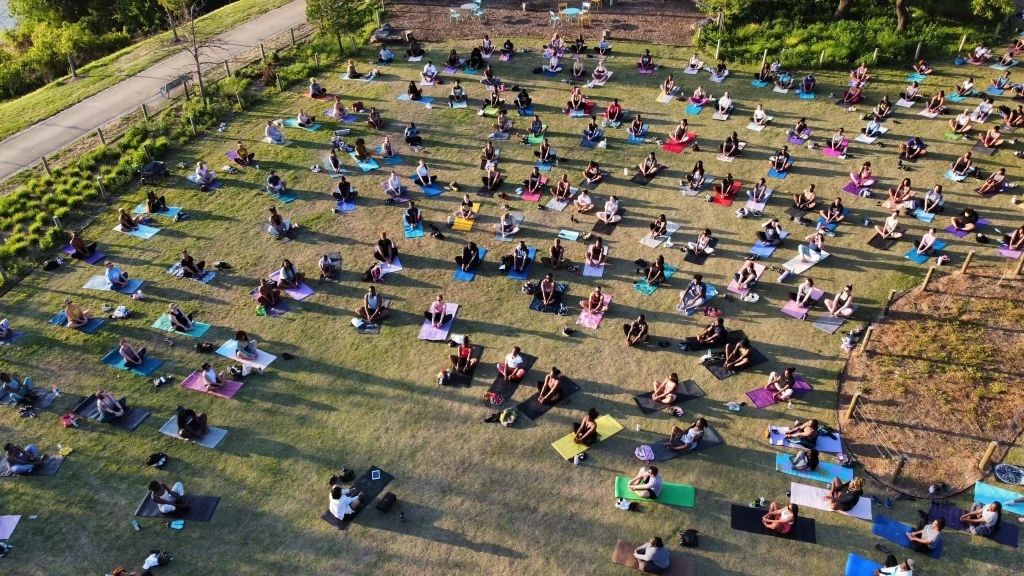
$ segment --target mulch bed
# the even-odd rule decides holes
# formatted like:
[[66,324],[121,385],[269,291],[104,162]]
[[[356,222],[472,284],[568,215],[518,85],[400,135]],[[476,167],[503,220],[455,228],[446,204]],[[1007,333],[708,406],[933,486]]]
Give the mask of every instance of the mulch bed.
[[863,390],[857,416],[841,428],[850,452],[873,474],[888,483],[897,465],[893,455],[906,454],[909,458],[897,488],[910,494],[927,496],[929,485],[943,481],[953,492],[968,488],[983,475],[977,466],[990,441],[996,440],[1003,444],[993,460],[997,463],[1024,426],[1024,359],[1019,352],[1024,344],[1024,301],[1021,277],[1000,281],[1003,269],[978,267],[965,274],[952,273],[934,280],[926,293],[915,289],[895,301],[886,320],[876,325],[865,354],[854,353],[849,360],[840,394],[839,410],[842,414],[856,389]]

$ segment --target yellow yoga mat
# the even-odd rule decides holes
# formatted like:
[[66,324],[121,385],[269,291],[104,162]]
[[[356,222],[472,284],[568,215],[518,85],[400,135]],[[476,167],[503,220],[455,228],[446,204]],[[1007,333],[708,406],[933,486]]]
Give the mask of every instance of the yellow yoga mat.
[[[458,231],[470,231],[475,223],[475,219],[467,219],[459,217],[456,217],[452,229]],[[475,215],[479,214],[481,206],[480,202],[474,202],[472,209]]]
[[[574,434],[570,433],[556,441],[552,443],[552,447],[566,460],[572,459],[575,456],[584,452],[590,447],[582,444],[577,444],[573,442]],[[603,441],[624,429],[623,426],[609,415],[603,415],[596,420],[598,436],[599,436],[598,442]]]

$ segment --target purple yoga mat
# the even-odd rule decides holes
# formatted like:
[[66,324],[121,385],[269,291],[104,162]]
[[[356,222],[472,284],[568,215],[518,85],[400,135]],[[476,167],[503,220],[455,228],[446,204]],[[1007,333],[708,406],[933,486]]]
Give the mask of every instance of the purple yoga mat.
[[180,385],[184,388],[217,396],[228,399],[233,398],[243,386],[243,383],[234,381],[226,381],[220,389],[208,391],[202,383],[202,377],[200,371],[193,371]]
[[[101,261],[105,258],[105,254],[99,251],[96,251],[88,258],[83,261],[90,264],[95,264]],[[69,245],[62,248],[63,252],[70,255],[74,254],[74,249]]]
[[[290,297],[295,300],[302,300],[314,294],[314,292],[308,285],[303,282],[298,288],[292,289],[284,289],[283,291]],[[270,280],[277,282],[280,278],[280,272],[278,271],[270,275]]]
[[439,328],[433,326],[428,319],[424,319],[418,338],[430,341],[443,341],[447,339],[450,330],[454,322],[459,306],[458,304],[450,302],[446,304],[446,314],[451,315],[451,320],[443,325]]
[[848,182],[842,189],[843,191],[855,196],[860,197],[860,190],[865,187],[860,187],[856,185],[852,182]]
[[19,515],[5,515],[0,517],[0,540],[6,540],[10,538],[20,520],[21,516]]
[[[805,320],[810,309],[801,307],[794,300],[790,300],[782,307],[781,312],[784,314],[800,320]],[[823,290],[813,287],[811,295],[811,307],[813,307],[824,294]]]
[[1020,251],[1015,251],[1000,247],[998,250],[999,255],[1005,258],[1012,259],[1019,259],[1024,252]]
[[[959,238],[963,238],[967,236],[970,232],[958,230],[951,225],[947,227],[946,226],[945,231]],[[989,219],[981,218],[975,223],[975,228],[973,232],[978,232],[983,227],[989,223]]]
[[[746,395],[757,408],[762,409],[777,403],[773,396],[773,392],[766,388],[760,388],[747,392]],[[798,376],[795,380],[794,389],[794,397],[807,393],[813,389],[804,379]]]

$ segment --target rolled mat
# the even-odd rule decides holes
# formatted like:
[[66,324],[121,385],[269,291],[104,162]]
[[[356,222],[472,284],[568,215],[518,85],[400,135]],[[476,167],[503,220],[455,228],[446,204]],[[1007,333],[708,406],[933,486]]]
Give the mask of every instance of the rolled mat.
[[148,492],[134,513],[135,517],[154,518],[170,518],[206,522],[210,522],[219,503],[220,497],[193,495],[186,494],[185,498],[189,505],[188,509],[182,514],[163,514]]
[[730,514],[730,525],[733,530],[749,532],[757,534],[770,535],[785,539],[811,543],[816,543],[815,520],[804,516],[799,517],[787,534],[779,534],[764,527],[762,519],[768,508],[752,508],[747,506],[732,504]]
[[653,502],[676,506],[691,508],[695,507],[696,488],[689,485],[663,482],[661,494],[655,499],[643,498],[629,489],[628,484],[630,479],[624,476],[616,476],[614,487],[615,497],[633,501],[642,501]]

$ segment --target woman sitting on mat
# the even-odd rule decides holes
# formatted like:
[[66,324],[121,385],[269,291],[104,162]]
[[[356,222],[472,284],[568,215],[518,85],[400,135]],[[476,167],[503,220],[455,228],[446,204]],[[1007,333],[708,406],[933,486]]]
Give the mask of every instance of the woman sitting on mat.
[[717,101],[716,112],[721,115],[730,115],[734,107],[732,98],[730,97],[729,92],[725,92]]
[[820,260],[825,240],[827,227],[823,226],[819,226],[815,231],[805,237],[805,244],[798,245],[798,253],[802,262],[808,262]]
[[915,73],[925,75],[932,73],[933,70],[929,63],[923,58],[917,61],[912,67],[912,69]]
[[563,398],[563,387],[562,374],[557,367],[552,367],[550,372],[546,374],[543,380],[537,383],[538,393],[538,402],[542,405],[553,405],[560,402]]
[[978,193],[982,195],[988,195],[996,193],[1000,191],[1005,183],[1006,177],[1005,168],[1001,168],[997,171],[989,175],[978,190]]
[[565,202],[571,199],[573,195],[572,187],[567,173],[563,173],[553,190],[553,195],[556,200],[561,202]]
[[858,171],[850,173],[850,181],[856,186],[861,188],[868,187],[875,183],[875,179],[873,176],[871,162],[864,162]]
[[927,554],[932,552],[937,546],[941,537],[941,533],[945,526],[945,521],[941,517],[929,523],[922,521],[918,526],[917,530],[906,533],[906,537],[910,542],[910,547],[914,550],[918,552]]
[[82,309],[70,299],[65,299],[64,304],[64,311],[67,318],[66,327],[71,328],[79,328],[84,326],[92,319],[90,310],[86,309]]
[[456,50],[452,48],[449,53],[445,61],[445,65],[452,68],[457,67],[461,64],[462,61],[459,57]]
[[537,290],[536,294],[539,298],[541,303],[541,307],[546,310],[552,310],[555,305],[560,303],[561,295],[551,273],[546,273],[544,277],[539,284]]
[[494,50],[494,45],[488,34],[484,34],[482,41],[480,48],[479,46],[481,56],[485,58],[490,58]]
[[384,46],[379,50],[378,59],[378,64],[391,64],[394,60],[394,53],[388,46]]
[[78,231],[70,231],[69,246],[73,249],[72,256],[74,258],[83,260],[90,257],[96,252],[97,244],[95,243],[86,243]]
[[861,102],[863,98],[862,88],[860,83],[855,83],[844,91],[839,102],[840,104],[847,105],[854,105]]
[[265,308],[271,308],[277,306],[281,300],[281,292],[276,283],[270,281],[261,277],[257,290],[256,297],[257,302]]
[[869,70],[865,62],[862,62],[857,68],[851,71],[850,75],[850,79],[857,82],[862,83],[866,83],[871,77]]
[[979,502],[975,502],[967,513],[961,515],[959,519],[961,523],[968,525],[968,530],[971,534],[980,535],[987,535],[992,533],[998,529],[1001,521],[1002,503],[995,501],[987,505],[985,505]]
[[669,139],[669,143],[673,144],[684,143],[688,141],[689,137],[688,122],[684,117],[679,123],[668,135]]
[[375,106],[371,106],[367,116],[366,124],[369,127],[376,130],[382,130],[384,126],[384,121],[379,111]]
[[820,462],[820,453],[815,449],[800,448],[797,453],[789,457],[791,465],[794,470],[805,471],[816,471]]
[[978,214],[973,208],[967,207],[962,211],[960,215],[951,218],[951,225],[955,230],[965,232],[972,232],[976,229],[979,218]]
[[585,188],[581,188],[573,203],[577,210],[577,213],[586,213],[590,211],[595,207],[589,195],[589,191]]
[[608,32],[604,31],[598,44],[595,48],[595,51],[601,56],[607,56],[610,52],[612,48],[610,41],[608,37]]
[[839,478],[832,479],[826,499],[830,506],[831,510],[836,511],[848,512],[856,506],[863,494],[863,478],[858,477],[846,483],[841,482]]
[[144,363],[146,352],[146,347],[141,347],[137,349],[130,344],[127,339],[121,338],[119,343],[118,352],[127,367],[132,368],[140,367]]
[[922,237],[916,247],[916,254],[919,256],[930,256],[934,255],[934,245],[937,239],[935,228],[930,228]]
[[111,422],[123,417],[127,411],[126,401],[117,399],[110,393],[102,389],[98,389],[95,394],[96,398],[96,406],[99,413],[98,421],[105,423]]
[[597,161],[591,160],[588,164],[583,173],[584,182],[588,187],[595,186],[603,180],[603,175]]
[[168,306],[168,317],[173,330],[181,332],[187,332],[193,329],[194,326],[191,314],[184,313],[176,303],[170,303]]
[[637,65],[638,71],[645,72],[653,72],[656,67],[652,56],[649,49],[645,49],[643,54],[638,61]]
[[690,174],[687,175],[685,179],[680,181],[680,186],[687,187],[691,190],[695,191],[699,191],[706,182],[706,176],[703,161],[698,160],[695,164]]
[[1024,225],[1022,225],[1009,234],[1004,234],[1002,237],[1002,242],[1007,250],[1018,251],[1024,250]]
[[298,289],[302,284],[305,277],[303,273],[297,271],[292,262],[287,259],[283,259],[281,267],[278,272],[277,286],[281,289]]
[[814,302],[812,299],[815,287],[813,279],[808,277],[800,284],[795,292],[789,292],[789,299],[802,308],[809,308]]
[[296,121],[299,126],[304,128],[308,128],[312,127],[315,122],[315,117],[311,116],[306,113],[304,109],[300,109],[296,117]]
[[552,52],[556,53],[563,53],[565,48],[565,44],[559,32],[555,32],[552,37],[549,43],[549,46]]
[[605,224],[617,224],[622,218],[618,202],[616,196],[610,195],[604,206],[604,210],[596,213],[596,217]]
[[787,145],[782,145],[784,146],[769,158],[770,169],[773,169],[779,173],[785,172],[792,164],[792,160]]
[[548,251],[548,256],[545,262],[552,270],[556,270],[562,267],[567,261],[564,257],[564,248],[561,244],[561,240],[556,237],[553,242]]
[[449,360],[454,371],[460,374],[467,375],[471,373],[478,362],[478,358],[473,358],[473,347],[468,336],[465,336],[462,343],[458,346],[455,354],[449,355]]
[[882,125],[878,118],[874,116],[872,116],[865,127],[860,131],[863,135],[869,138],[877,138],[883,134]]
[[769,530],[778,534],[784,535],[789,533],[797,520],[799,511],[798,505],[791,503],[785,507],[781,507],[773,500],[769,506],[768,511],[762,518],[762,524]]
[[207,421],[207,415],[204,413],[197,413],[193,410],[179,405],[175,411],[176,426],[178,430],[178,435],[182,438],[192,440],[197,440],[201,439],[208,433],[209,429]]
[[532,103],[532,99],[527,91],[524,87],[519,93],[514,100],[514,104],[517,110],[525,110],[531,107]]
[[380,153],[383,159],[387,159],[394,158],[397,156],[392,145],[388,136],[385,136],[380,147]]
[[504,179],[500,169],[495,165],[491,165],[486,174],[481,179],[483,185],[486,190],[490,192],[494,192],[498,190],[503,183]]
[[751,118],[753,123],[758,126],[764,126],[768,124],[771,119],[765,110],[762,104],[758,103],[753,113]]
[[635,476],[628,481],[627,485],[631,492],[645,499],[657,499],[661,494],[663,482],[657,467],[651,467],[643,466]]
[[516,272],[521,272],[525,270],[528,265],[532,262],[528,248],[525,241],[521,241],[513,249],[510,253],[502,258],[502,263],[499,267],[499,271],[506,272],[510,268]]
[[650,541],[634,550],[633,557],[637,560],[637,564],[640,571],[646,573],[661,573],[666,571],[671,565],[671,552],[666,549],[662,540],[660,537],[654,537]]
[[421,83],[425,85],[432,85],[441,83],[438,70],[435,65],[433,65],[432,61],[428,61],[424,66],[421,72]]
[[647,178],[654,178],[663,167],[662,165],[658,164],[655,153],[654,151],[650,152],[642,163],[636,167],[640,174]]
[[670,405],[675,403],[678,397],[677,392],[679,385],[679,375],[673,372],[664,381],[655,381],[653,384],[652,401],[656,403]]
[[780,71],[774,81],[774,87],[780,90],[787,91],[793,87],[795,80],[793,76],[789,73],[784,71]]
[[810,419],[788,428],[783,435],[785,440],[793,444],[795,444],[807,449],[814,449],[816,445],[819,434],[820,436],[819,424],[816,419]]
[[733,132],[732,134],[728,135],[719,148],[721,156],[727,158],[735,158],[741,153],[740,142],[737,132]]
[[202,363],[200,372],[203,384],[206,391],[215,391],[221,389],[226,382],[225,374],[222,372],[218,372],[207,362]]
[[501,55],[506,58],[510,60],[515,53],[514,44],[510,39],[506,39],[502,46],[500,50]]
[[557,157],[555,151],[551,146],[549,141],[546,137],[542,142],[538,150],[534,151],[534,156],[540,162],[544,164],[553,164],[557,163]]
[[586,446],[590,446],[596,443],[600,440],[597,430],[597,425],[596,421],[599,416],[598,411],[594,408],[590,408],[583,418],[580,423],[573,425],[573,443]]
[[501,98],[498,88],[492,85],[487,92],[487,96],[483,101],[479,110],[483,111],[489,108],[493,108],[503,111],[505,104],[505,100]]
[[11,375],[5,372],[0,372],[0,400],[8,401],[14,404],[31,404],[31,402],[37,395],[33,387],[32,377],[26,377],[20,380],[17,375]]
[[997,147],[1002,144],[1004,141],[1000,132],[1000,128],[996,125],[991,127],[989,130],[979,136],[979,143],[986,148],[992,149]]
[[335,96],[333,101],[333,105],[331,111],[330,116],[337,120],[343,119],[348,113],[340,97],[341,96]]
[[794,392],[795,378],[795,367],[787,367],[781,374],[773,371],[769,374],[768,381],[766,388],[772,392],[772,398],[777,402],[785,401],[791,398]]
[[515,218],[510,211],[507,205],[504,208],[503,213],[498,223],[494,227],[497,234],[502,238],[507,238],[516,234],[521,230]]
[[618,123],[622,121],[624,117],[624,112],[622,107],[617,98],[607,107],[607,108],[604,114],[604,121],[607,123]]
[[951,131],[956,134],[965,134],[971,130],[971,115],[969,109],[964,109],[962,113],[958,114],[955,118],[950,120],[948,123]]
[[435,299],[424,313],[424,318],[435,328],[440,328],[452,320],[453,315],[446,312],[447,308],[442,294],[438,294]]
[[690,103],[696,106],[702,107],[712,100],[711,95],[704,91],[702,87],[698,86],[693,92],[693,93],[689,99]]
[[1006,107],[1001,107],[1000,109],[1004,115],[1004,125],[1010,128],[1016,128],[1024,126],[1024,105],[1020,105],[1018,104],[1016,108],[1012,110]]
[[431,175],[429,169],[424,160],[420,159],[414,174],[413,181],[417,184],[424,187],[432,185],[436,183],[437,179],[436,175]]
[[488,139],[483,148],[480,157],[480,161],[479,168],[482,170],[486,170],[489,165],[496,165],[499,159],[500,152],[494,145],[492,140]]
[[771,65],[768,61],[764,61],[761,66],[760,70],[755,76],[755,80],[759,82],[768,83],[773,80],[773,75],[771,69]]
[[839,128],[833,135],[829,142],[829,147],[837,153],[844,156],[848,146],[849,140],[846,136],[843,128]]
[[913,161],[924,156],[927,150],[927,147],[923,141],[918,135],[907,140],[905,143],[901,144],[901,157],[909,161]]
[[604,294],[599,286],[594,288],[587,300],[580,301],[580,306],[583,312],[586,312],[593,315],[601,315],[608,309],[604,301]]
[[[705,304],[707,297],[707,287],[701,274],[695,274],[685,290],[680,291],[677,310],[687,314],[691,314]],[[699,247],[694,243],[689,243],[688,249],[691,253],[698,254],[695,249]],[[713,250],[709,247],[705,247],[703,253],[710,254]],[[710,235],[710,230],[705,231]]]
[[[756,203],[762,204],[767,202],[771,190],[767,185],[766,178],[761,178],[757,184],[752,189],[747,191],[748,199]],[[784,153],[788,159],[788,151],[784,151]],[[788,167],[787,163],[783,163],[784,168]]]
[[253,162],[256,154],[249,152],[247,148],[241,140],[237,140],[236,143],[234,162],[243,167],[249,167]]
[[204,188],[210,186],[215,182],[217,177],[214,171],[208,168],[202,161],[198,161],[194,173],[197,184]]
[[903,234],[899,229],[899,210],[894,210],[885,220],[883,224],[873,226],[875,231],[882,239],[899,239]]
[[696,420],[694,424],[684,429],[674,425],[671,430],[669,438],[665,445],[669,449],[673,451],[680,452],[690,451],[696,448],[704,436],[707,426],[707,422],[705,418],[701,417]]
[[971,115],[972,120],[979,122],[986,122],[995,108],[994,101],[992,97],[987,96],[982,98],[982,100],[975,108]]
[[463,248],[461,255],[455,257],[456,264],[459,270],[466,272],[470,272],[476,269],[481,263],[480,249],[475,242],[471,242]]
[[973,164],[972,152],[968,150],[955,161],[951,164],[951,172],[958,177],[965,178],[974,172],[976,169]]
[[543,177],[540,172],[539,168],[535,166],[532,170],[527,179],[523,181],[522,188],[524,194],[542,194],[544,190]]
[[1006,52],[1000,59],[998,65],[1006,67],[1012,66],[1017,63],[1014,59],[1014,53],[1012,49]]
[[576,54],[572,57],[573,62],[572,71],[572,76],[575,80],[579,80],[585,75],[586,69],[584,64],[580,55]]
[[566,104],[568,112],[575,112],[584,111],[586,102],[586,98],[582,93],[578,86],[573,86],[571,90],[570,96]]
[[145,214],[134,217],[124,208],[119,208],[118,215],[119,213],[119,226],[122,232],[130,232],[138,230],[140,227],[141,223],[147,216]]
[[[691,254],[696,256],[705,255],[710,255],[714,253],[714,249],[711,245],[715,242],[711,229],[705,228],[697,238],[696,242],[688,242],[685,250]],[[699,281],[700,274],[694,277]]]
[[590,121],[583,131],[583,140],[587,142],[595,143],[603,139],[603,131],[599,126],[596,119],[596,116],[591,116]]
[[[734,279],[739,289],[745,291],[753,289],[758,279],[758,272],[756,266],[756,260],[751,257],[746,257],[738,272],[734,273]],[[772,237],[766,234],[767,239]],[[766,225],[766,230],[769,228]],[[776,225],[778,224],[776,220]]]
[[728,336],[728,332],[724,326],[724,318],[718,317],[697,335],[696,342],[708,348],[712,348],[725,344]]
[[730,343],[725,345],[724,352],[724,359],[722,365],[723,368],[730,371],[736,371],[749,365],[753,357],[753,349],[748,338],[744,338],[736,343]]
[[408,49],[406,51],[406,55],[411,58],[418,58],[422,57],[425,53],[425,51],[420,43],[419,43],[411,34],[407,36],[408,45]]
[[585,257],[585,262],[587,265],[596,267],[603,266],[606,262],[607,254],[607,250],[603,243],[602,238],[598,237],[595,240],[587,249]]
[[800,92],[806,94],[814,94],[816,89],[816,79],[813,74],[809,74],[804,77],[799,88]]
[[657,238],[666,234],[667,230],[667,218],[665,214],[660,214],[649,226],[650,231],[648,236],[651,238]]
[[483,55],[479,47],[473,47],[470,57],[466,64],[466,68],[472,70],[479,70],[485,66]]
[[182,482],[178,482],[170,487],[153,479],[148,486],[149,498],[156,504],[158,509],[162,514],[171,515],[183,515],[188,512],[190,505],[184,494],[184,488]]
[[738,193],[738,188],[735,186],[736,182],[731,172],[730,171],[720,182],[713,184],[712,188],[715,195],[719,197],[731,199],[735,197]]
[[900,98],[908,102],[915,102],[920,95],[920,84],[916,81],[912,81],[904,91],[900,93]]
[[[774,217],[761,224],[761,230],[756,232],[755,235],[758,239],[760,244],[764,246],[773,246],[777,247],[782,245],[784,241],[784,231],[778,219]],[[753,261],[747,261],[744,265],[743,269],[748,268],[747,263],[752,265]],[[750,267],[751,271],[754,268]]]
[[958,96],[965,97],[972,95],[975,91],[975,86],[973,76],[970,76],[958,85],[954,86],[954,90]]
[[526,372],[522,367],[524,360],[521,354],[521,350],[518,346],[514,346],[511,352],[505,356],[504,361],[497,364],[497,370],[502,379],[506,382],[519,382],[525,377]]
[[1005,90],[1010,88],[1013,84],[1010,78],[1011,74],[1009,71],[1005,71],[1002,75],[991,81],[991,86],[997,90]]
[[473,203],[468,194],[464,194],[460,206],[453,214],[454,218],[449,216],[449,225],[453,224],[455,218],[460,218],[470,220],[475,219],[476,215],[473,208]]
[[836,318],[845,318],[850,316],[854,311],[852,292],[853,284],[846,284],[833,300],[827,298],[823,301],[831,317]]
[[649,327],[644,314],[640,314],[632,323],[623,324],[622,327],[625,338],[625,342],[628,347],[646,343],[649,336]]
[[789,133],[789,137],[805,140],[809,137],[810,131],[805,117],[801,117]]
[[285,139],[283,133],[278,129],[273,120],[267,120],[265,128],[265,137],[268,142],[272,144],[285,144]]
[[945,94],[944,90],[939,90],[937,94],[933,95],[929,100],[925,107],[924,112],[931,114],[937,114],[942,113],[945,109]]
[[815,188],[815,184],[811,184],[799,194],[795,195],[794,194],[793,207],[799,210],[810,211],[816,207],[817,203]]
[[4,456],[10,472],[15,475],[25,475],[29,474],[34,470],[36,466],[44,462],[48,457],[40,454],[36,444],[29,444],[23,448],[17,445],[8,442],[4,447]]
[[670,73],[660,86],[663,95],[670,96],[674,95],[676,88],[676,83],[673,74]]

